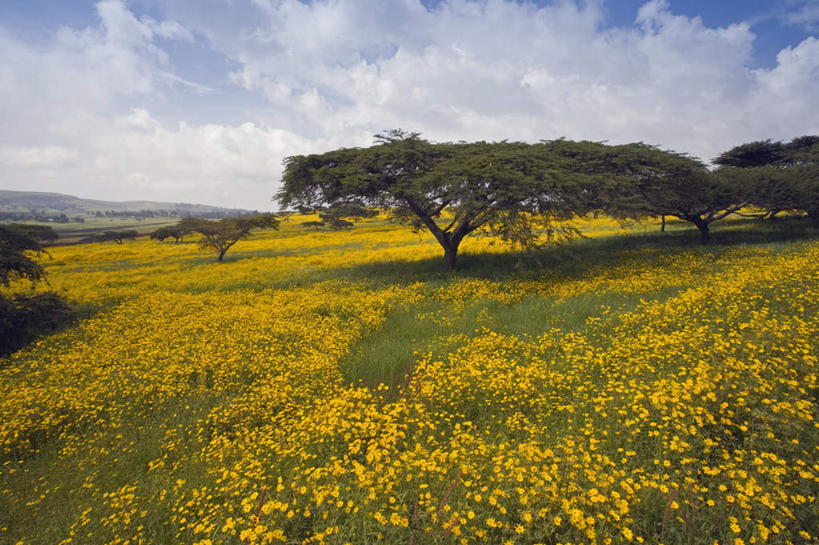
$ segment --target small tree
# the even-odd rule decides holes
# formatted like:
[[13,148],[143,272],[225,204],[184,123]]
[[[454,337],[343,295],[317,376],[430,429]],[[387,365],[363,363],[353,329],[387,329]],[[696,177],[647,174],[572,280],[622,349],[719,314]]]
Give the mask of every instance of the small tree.
[[579,210],[577,183],[580,175],[567,168],[565,157],[551,152],[547,145],[506,142],[446,143],[434,144],[420,138],[419,134],[397,130],[376,136],[376,146],[360,149],[342,149],[315,155],[287,157],[282,188],[276,197],[283,207],[293,206],[311,209],[353,201],[363,206],[391,209],[395,220],[409,223],[414,229],[427,229],[443,248],[445,265],[454,269],[460,244],[464,238],[479,229],[521,246],[531,246],[543,235],[550,237],[563,233],[552,220],[570,216]]
[[168,238],[173,238],[177,244],[191,231],[186,231],[177,225],[171,226],[166,226],[158,228],[150,234],[150,239],[155,240],[163,241]]
[[333,230],[337,231],[347,229],[352,229],[355,223],[345,220],[338,217],[324,217],[324,223],[330,227]]
[[101,234],[95,236],[95,240],[99,242],[113,241],[117,244],[122,245],[125,239],[134,239],[138,236],[138,232],[135,230],[124,230],[120,231],[106,231]]
[[240,240],[248,238],[254,229],[270,228],[278,230],[279,222],[273,214],[260,214],[262,215],[227,218],[219,220],[208,220],[196,218],[185,218],[178,223],[178,227],[189,232],[196,232],[202,235],[200,246],[217,252],[217,260],[221,262],[229,249]]
[[326,224],[322,221],[306,221],[308,222],[303,222],[302,221],[301,226],[309,228],[310,227],[314,228],[317,232],[319,229],[319,227],[322,227]]

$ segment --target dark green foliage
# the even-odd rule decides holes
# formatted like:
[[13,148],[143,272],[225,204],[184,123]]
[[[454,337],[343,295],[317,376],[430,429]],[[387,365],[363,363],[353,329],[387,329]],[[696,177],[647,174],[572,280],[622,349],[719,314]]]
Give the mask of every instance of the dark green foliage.
[[95,241],[100,242],[112,241],[121,245],[127,239],[134,239],[138,236],[138,232],[135,230],[124,230],[120,231],[106,231],[94,237]]
[[747,168],[775,164],[781,161],[785,156],[783,143],[779,142],[770,142],[770,140],[752,142],[735,147],[728,151],[724,152],[714,159],[713,163],[720,166],[729,166],[741,168]]
[[719,173],[712,173],[699,161],[686,155],[662,150],[653,146],[638,143],[612,147],[612,154],[600,168],[613,174],[614,183],[605,188],[610,202],[601,208],[615,217],[636,217],[650,215],[659,217],[672,216],[692,223],[699,229],[702,243],[708,243],[710,239],[710,224],[730,214],[747,205],[747,201],[735,183]]
[[337,202],[328,207],[320,212],[319,216],[322,224],[328,225],[331,229],[336,230],[352,228],[354,222],[364,219],[376,217],[379,211],[366,207],[360,203],[354,202]]
[[189,232],[195,232],[202,235],[200,245],[204,248],[211,249],[217,252],[217,260],[222,261],[227,251],[238,241],[247,238],[254,229],[270,228],[278,230],[279,220],[272,214],[262,214],[253,216],[243,216],[212,221],[198,218],[185,218],[176,225],[179,229]]
[[362,149],[341,149],[322,154],[286,158],[283,187],[276,197],[282,205],[316,209],[326,206],[341,206],[352,201],[362,206],[392,209],[392,219],[407,223],[416,229],[428,229],[444,249],[444,260],[448,267],[455,268],[459,245],[464,237],[481,230],[525,247],[533,246],[542,234],[550,237],[567,233],[559,231],[553,220],[570,216],[580,210],[578,195],[582,174],[569,168],[571,161],[544,143],[534,145],[514,142],[432,143],[422,139],[419,134],[396,130],[377,136],[377,145]]
[[325,218],[325,222],[330,228],[334,230],[351,229],[354,225],[354,223],[340,218],[334,217],[328,217],[330,218]]
[[[40,335],[54,331],[74,318],[75,313],[60,297],[53,293],[46,293],[36,295],[7,297],[0,294],[0,357],[21,347]],[[0,284],[7,286],[12,280],[25,279],[34,283],[44,279],[45,273],[41,265],[32,260],[30,254],[38,254],[44,252],[43,243],[55,241],[58,237],[51,228],[45,226],[13,225],[0,226]]]
[[318,231],[319,227],[324,227],[325,223],[321,221],[306,221],[308,222],[303,222],[302,221],[301,226],[306,227],[311,227]]
[[179,242],[191,231],[187,231],[181,228],[177,225],[172,226],[167,226],[158,228],[150,234],[150,239],[155,240],[163,241],[166,239],[173,238],[177,244]]
[[805,211],[814,224],[819,226],[819,136],[809,135],[796,138],[787,143],[779,142],[754,142],[736,147],[720,155],[714,162],[724,166],[717,171],[733,181],[741,189],[750,203],[764,210],[771,217],[781,211],[798,210]]
[[44,242],[52,242],[57,239],[57,235],[50,227],[16,224],[0,225],[0,284],[8,286],[10,281],[17,279],[26,279],[36,283],[44,277],[44,272],[41,266],[30,258],[30,253],[38,254],[44,252]]
[[19,295],[10,298],[0,295],[0,356],[6,355],[22,347],[41,335],[51,333],[63,327],[75,319],[77,313],[60,297],[54,293],[44,293],[30,296]]

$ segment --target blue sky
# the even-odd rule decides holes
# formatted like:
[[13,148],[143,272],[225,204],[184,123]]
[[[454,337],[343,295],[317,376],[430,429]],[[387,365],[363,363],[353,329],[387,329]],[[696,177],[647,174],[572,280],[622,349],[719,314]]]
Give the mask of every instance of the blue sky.
[[396,126],[417,131],[434,140],[574,138],[617,142],[642,141],[693,154],[706,160],[737,144],[762,138],[783,139],[819,132],[816,98],[819,94],[819,0],[749,0],[741,2],[694,0],[560,0],[523,3],[501,0],[395,0],[368,3],[357,0],[106,0],[95,2],[62,0],[4,0],[0,5],[0,113],[6,129],[0,136],[0,188],[54,191],[95,198],[170,200],[270,209],[284,156],[371,144],[373,133]]

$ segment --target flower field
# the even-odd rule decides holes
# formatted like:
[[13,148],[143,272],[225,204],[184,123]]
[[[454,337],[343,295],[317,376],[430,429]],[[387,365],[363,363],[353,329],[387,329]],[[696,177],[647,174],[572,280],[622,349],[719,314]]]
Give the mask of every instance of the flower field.
[[[426,237],[375,219],[346,232],[314,232],[298,226],[298,218],[235,246],[221,264],[195,244],[148,241],[56,247],[45,261],[50,287],[88,310],[89,317],[0,361],[0,543],[365,544],[701,543],[706,544],[816,543],[819,539],[819,242],[815,237],[785,243],[658,247],[648,244],[597,255],[581,244],[530,262],[481,237],[464,242],[466,268],[454,275],[441,270],[440,248]],[[590,219],[581,227],[595,242],[621,230],[614,221]]]

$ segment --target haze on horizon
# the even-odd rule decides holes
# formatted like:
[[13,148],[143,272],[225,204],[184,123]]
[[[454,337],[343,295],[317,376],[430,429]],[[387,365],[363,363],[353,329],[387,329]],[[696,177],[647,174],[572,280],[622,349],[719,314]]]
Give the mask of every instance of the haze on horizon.
[[819,0],[753,0],[737,3],[671,0],[564,0],[529,2],[506,0],[394,0],[372,3],[349,0],[125,0],[79,1],[9,0],[0,6],[0,107],[0,189],[56,192],[94,199],[188,202],[271,211],[284,156],[373,144],[373,134],[394,127],[420,132],[429,140],[537,140],[563,137],[618,143],[642,141],[709,160],[722,151],[752,139],[786,139],[819,132]]

